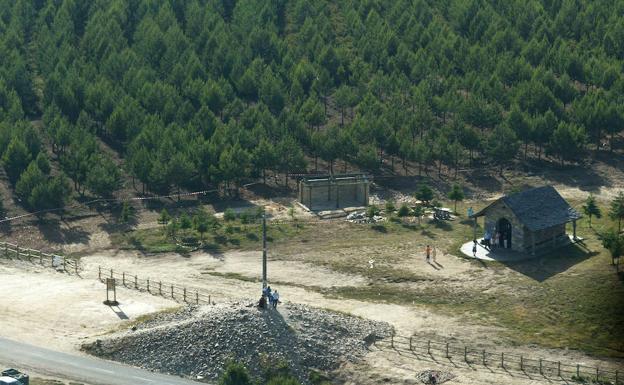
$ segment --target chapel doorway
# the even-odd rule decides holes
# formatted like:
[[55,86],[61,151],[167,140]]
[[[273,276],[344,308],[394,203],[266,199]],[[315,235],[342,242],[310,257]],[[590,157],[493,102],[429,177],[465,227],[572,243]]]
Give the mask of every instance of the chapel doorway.
[[499,247],[504,248],[510,248],[512,247],[511,243],[512,239],[512,226],[510,222],[505,218],[501,218],[498,222],[499,242]]

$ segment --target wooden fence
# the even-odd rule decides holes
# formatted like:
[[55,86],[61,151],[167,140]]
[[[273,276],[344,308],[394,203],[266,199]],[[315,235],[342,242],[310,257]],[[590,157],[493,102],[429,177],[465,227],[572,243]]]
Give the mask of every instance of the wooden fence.
[[147,292],[154,295],[159,295],[166,298],[170,298],[176,301],[188,304],[213,304],[211,295],[202,293],[200,289],[181,286],[177,284],[148,278],[144,279],[132,274],[125,272],[120,272],[98,266],[98,279],[103,282],[108,278],[115,278],[117,284],[127,288]]
[[79,263],[76,259],[54,254],[47,253],[37,250],[21,247],[18,245],[6,242],[0,242],[0,253],[4,258],[22,260],[63,271],[66,272],[74,272],[77,276],[81,269]]
[[539,375],[548,378],[555,378],[583,382],[592,381],[599,384],[610,384],[619,385],[624,384],[624,379],[621,372],[615,369],[603,368],[569,363],[500,352],[494,352],[467,346],[459,346],[455,344],[434,341],[402,336],[392,335],[389,342],[392,349],[407,351],[417,354],[427,355],[432,357],[437,356],[451,360],[459,358],[467,364],[478,364],[492,368],[500,368],[506,371],[514,371]]

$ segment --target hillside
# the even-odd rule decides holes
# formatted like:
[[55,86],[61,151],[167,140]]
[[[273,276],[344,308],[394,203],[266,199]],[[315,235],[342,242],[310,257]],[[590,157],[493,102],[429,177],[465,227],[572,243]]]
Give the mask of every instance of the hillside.
[[588,157],[621,162],[624,121],[624,80],[622,69],[624,50],[624,3],[615,1],[562,0],[524,1],[460,0],[436,1],[288,1],[228,0],[156,1],[0,0],[0,152],[10,191],[21,208],[32,211],[62,206],[85,196],[104,197],[215,188],[235,196],[242,181],[261,180],[268,174],[279,174],[279,184],[287,186],[289,174],[360,169],[376,174],[418,174],[429,171],[454,176],[463,169],[496,171],[538,162],[542,168],[553,162],[560,167],[584,166]]

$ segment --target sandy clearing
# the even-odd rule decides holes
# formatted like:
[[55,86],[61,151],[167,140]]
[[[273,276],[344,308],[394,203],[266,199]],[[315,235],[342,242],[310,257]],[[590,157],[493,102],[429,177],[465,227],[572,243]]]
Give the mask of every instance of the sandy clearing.
[[[221,274],[234,273],[251,280],[261,280],[261,252],[255,251],[233,251],[218,255],[214,255],[202,252],[194,253],[189,257],[184,257],[174,253],[165,253],[142,258],[138,253],[130,251],[103,251],[82,258],[83,265],[88,270],[96,270],[98,266],[112,267],[118,270],[124,270],[133,274],[138,269],[147,273],[154,277],[160,277],[164,280],[172,281],[177,277],[202,282],[211,280],[215,277],[210,272]],[[272,261],[270,257],[268,268],[272,282],[286,282],[303,286],[329,287],[340,286],[357,286],[365,284],[366,280],[361,276],[337,273],[325,268],[298,261]]]
[[0,336],[62,351],[73,352],[84,339],[101,334],[115,327],[119,327],[141,315],[178,305],[174,302],[160,297],[148,297],[144,294],[122,288],[118,289],[119,307],[112,308],[101,303],[105,298],[105,286],[93,279],[82,279],[53,271],[39,268],[24,263],[17,266],[1,262],[0,267],[0,291],[2,298],[0,305]]
[[[415,332],[436,334],[446,337],[459,336],[471,340],[485,334],[495,336],[500,329],[487,325],[467,325],[458,317],[450,317],[430,311],[423,306],[406,306],[376,302],[370,302],[326,297],[317,291],[305,286],[311,286],[324,288],[334,286],[367,286],[367,280],[360,276],[342,274],[326,269],[300,262],[269,261],[270,282],[278,282],[271,287],[278,289],[284,301],[290,301],[352,314],[361,317],[387,322],[394,326],[400,334],[407,335]],[[228,252],[217,258],[213,256],[201,253],[187,258],[172,254],[144,257],[139,257],[134,252],[124,251],[120,252],[102,252],[82,258],[84,269],[94,275],[99,265],[136,275],[140,277],[180,283],[203,290],[207,294],[211,294],[213,301],[235,300],[242,297],[255,298],[260,293],[260,254],[256,252]],[[229,272],[259,280],[256,282],[206,274],[206,271]],[[451,266],[453,256],[439,256],[439,262]],[[457,263],[467,267],[470,263],[454,258]]]

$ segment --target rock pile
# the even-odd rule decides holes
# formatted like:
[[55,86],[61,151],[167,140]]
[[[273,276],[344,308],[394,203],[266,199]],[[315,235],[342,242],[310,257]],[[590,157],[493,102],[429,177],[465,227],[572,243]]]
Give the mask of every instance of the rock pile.
[[161,314],[128,331],[123,332],[111,338],[84,345],[83,349],[91,354],[145,368],[188,377],[213,380],[219,377],[230,360],[241,362],[257,377],[263,374],[263,362],[268,357],[272,363],[281,362],[288,365],[291,371],[302,383],[307,384],[310,369],[329,371],[336,369],[343,361],[356,361],[366,353],[368,346],[376,340],[391,335],[391,328],[388,324],[370,321],[350,316],[300,305],[284,305],[277,311],[256,309],[253,301],[195,308],[187,308],[177,313]]
[[367,217],[366,212],[362,211],[363,212],[354,212],[348,215],[346,219],[348,221],[352,223],[375,223],[384,221],[385,219],[383,216],[377,215],[371,218]]
[[449,381],[456,377],[451,373],[442,371],[434,370],[426,370],[417,374],[417,379],[424,384],[433,385],[440,384]]

